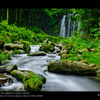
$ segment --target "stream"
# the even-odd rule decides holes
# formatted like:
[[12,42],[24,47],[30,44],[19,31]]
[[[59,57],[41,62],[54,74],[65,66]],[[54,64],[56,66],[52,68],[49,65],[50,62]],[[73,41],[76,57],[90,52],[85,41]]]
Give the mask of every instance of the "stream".
[[[48,54],[45,56],[27,56],[27,54],[13,54],[11,58],[13,59],[11,60],[7,60],[4,64],[0,66],[1,67],[13,64],[16,64],[19,70],[29,70],[35,72],[37,74],[41,74],[46,77],[46,82],[43,86],[41,90],[42,91],[100,91],[100,82],[94,81],[90,78],[94,76],[82,76],[68,75],[64,75],[52,73],[47,71],[45,72],[44,70],[48,69],[47,68],[48,63],[50,62],[54,62],[60,60],[60,56],[56,53],[54,54]],[[4,86],[0,87],[0,91],[25,91],[23,85],[23,83],[19,81],[15,78],[10,75],[7,76],[14,78],[13,79],[13,83],[9,84],[7,81],[7,84],[6,82]],[[32,45],[30,46],[31,48],[30,52],[39,51],[39,49],[41,45]]]

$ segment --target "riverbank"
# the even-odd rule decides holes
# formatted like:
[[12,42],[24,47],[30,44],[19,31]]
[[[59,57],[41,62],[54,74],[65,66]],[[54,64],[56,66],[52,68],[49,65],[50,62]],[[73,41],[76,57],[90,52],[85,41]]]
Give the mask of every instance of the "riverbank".
[[[42,86],[40,85],[42,91],[81,91],[79,90],[86,91],[98,91],[99,85],[99,80],[100,80],[99,75],[99,73],[97,78],[95,73],[99,72],[100,60],[99,53],[100,55],[100,48],[99,43],[100,45],[100,41],[98,38],[92,39],[94,38],[88,38],[81,35],[78,35],[70,37],[56,37],[48,35],[39,29],[38,34],[35,29],[31,30],[26,29],[22,27],[23,28],[18,28],[17,26],[13,25],[9,25],[5,22],[2,23],[0,23],[1,27],[1,33],[2,33],[0,37],[1,41],[0,42],[0,55],[1,53],[0,60],[1,62],[0,67],[4,67],[6,65],[16,65],[18,66],[18,70],[26,70],[31,71],[37,74],[43,75],[46,79],[46,83],[42,84],[41,81]],[[5,91],[9,90],[18,89],[14,87],[18,84],[19,84],[18,80],[14,81],[14,83],[10,83],[10,85],[6,85],[0,88]],[[23,83],[25,79],[25,77],[23,77],[21,82],[20,83],[22,85],[18,90],[18,91],[23,90]],[[86,81],[86,85],[82,86],[80,86],[81,82],[83,82],[83,80]],[[93,79],[96,79],[96,82],[90,80]],[[28,79],[26,84],[30,84]],[[68,64],[65,62],[70,62],[68,61],[73,62]],[[54,65],[58,64],[58,66],[54,66]],[[8,57],[4,58],[2,58],[6,56]],[[63,75],[61,74],[66,74],[67,75]],[[4,36],[6,37],[4,40]],[[90,77],[90,75],[94,75],[92,76]],[[87,77],[91,78],[91,79],[87,79],[89,78]],[[30,80],[33,81],[33,80],[34,79]],[[67,87],[70,86],[70,88]],[[75,76],[78,75],[80,76]],[[82,76],[85,75],[84,77]]]

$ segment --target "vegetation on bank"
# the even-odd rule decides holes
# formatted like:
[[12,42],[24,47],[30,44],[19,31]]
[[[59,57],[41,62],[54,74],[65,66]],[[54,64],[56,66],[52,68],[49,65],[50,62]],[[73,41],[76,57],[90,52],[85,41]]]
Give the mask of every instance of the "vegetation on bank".
[[[14,23],[13,25],[9,25],[6,20],[5,20],[0,23],[0,40],[4,40],[4,44],[9,43],[14,43],[14,41],[19,41],[25,44],[26,42],[23,41],[27,41],[28,45],[33,44],[42,44],[47,38],[55,44],[64,43],[64,44],[68,44],[68,43],[73,45],[74,46],[71,51],[70,49],[69,56],[67,59],[72,60],[78,60],[83,59],[81,60],[85,59],[89,61],[90,63],[94,63],[98,65],[99,67],[100,65],[100,61],[99,63],[100,57],[99,58],[100,50],[100,41],[97,36],[94,40],[94,38],[90,38],[89,40],[89,38],[82,35],[78,35],[67,38],[65,37],[56,37],[48,35],[40,29],[36,27],[32,27],[34,28],[32,29],[31,30],[24,27],[17,27]],[[75,56],[80,53],[76,51],[78,50],[85,49],[87,48],[87,47],[91,49],[96,49],[97,51],[98,52],[94,52],[84,51],[81,56]],[[3,54],[1,51],[0,56],[1,54],[0,59],[0,61],[7,59],[10,55],[3,52]],[[14,50],[14,53],[19,53],[19,51],[18,50]],[[61,59],[64,60],[66,59]]]

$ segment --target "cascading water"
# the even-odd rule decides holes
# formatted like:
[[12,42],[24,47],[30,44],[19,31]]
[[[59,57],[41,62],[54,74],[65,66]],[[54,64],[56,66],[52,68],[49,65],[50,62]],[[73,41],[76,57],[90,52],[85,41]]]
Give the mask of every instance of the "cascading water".
[[[57,54],[49,54],[49,53],[45,56],[27,56],[27,54],[16,54],[12,55],[12,60],[8,60],[5,65],[0,66],[1,67],[8,65],[15,64],[17,65],[19,70],[29,70],[34,72],[38,74],[41,74],[46,77],[46,82],[43,86],[41,91],[100,91],[100,83],[95,81],[90,80],[88,77],[84,76],[67,75],[65,75],[57,74],[46,71],[45,71],[47,68],[48,63],[50,62],[54,62],[60,60],[60,56],[56,53]],[[5,86],[0,87],[0,91],[25,91],[23,87],[23,83],[18,81],[15,77],[12,84],[7,84],[6,82]],[[31,52],[36,51],[38,51],[41,45],[33,45],[29,46],[31,47]],[[57,47],[56,48],[57,50]]]
[[68,14],[68,18],[67,23],[68,23],[67,28],[67,37],[71,36],[70,35],[71,28],[71,24],[70,17],[69,19],[70,14]]
[[66,28],[65,23],[66,19],[65,21],[66,15],[64,15],[62,21],[61,19],[61,23],[60,34],[59,35],[63,37],[67,36],[66,35]]
[[78,28],[79,23],[78,25],[79,22],[75,21],[77,20],[72,21],[70,16],[75,17],[78,15],[76,14],[72,13],[74,14],[63,15],[63,17],[61,21],[61,23],[60,27],[61,25],[60,32],[59,36],[66,37],[66,36],[69,37],[72,35],[75,35],[75,31],[77,31],[79,27]]

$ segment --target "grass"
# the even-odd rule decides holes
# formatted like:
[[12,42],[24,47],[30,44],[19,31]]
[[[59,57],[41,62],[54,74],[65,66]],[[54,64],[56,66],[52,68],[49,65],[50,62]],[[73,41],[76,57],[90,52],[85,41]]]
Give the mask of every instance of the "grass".
[[[59,36],[60,37],[56,37],[48,35],[40,29],[34,26],[29,29],[28,29],[25,27],[18,27],[14,24],[10,25],[8,25],[6,20],[5,20],[1,22],[0,23],[0,40],[4,40],[6,44],[7,43],[13,42],[15,41],[19,41],[23,42],[24,41],[28,42],[29,46],[31,44],[42,44],[44,40],[46,40],[48,37],[50,42],[51,41],[56,44],[63,43],[68,44],[68,43],[73,45],[74,48],[70,51],[69,56],[70,57],[66,59],[74,60],[78,60],[83,59],[81,60],[85,59],[88,60],[89,63],[94,63],[98,65],[99,67],[100,65],[100,56],[99,58],[100,52],[100,41],[98,37],[97,36],[94,40],[93,38],[90,39],[86,37],[82,37],[81,35],[73,36],[68,38]],[[97,52],[85,52],[80,56],[75,56],[78,54],[77,50],[84,49],[86,49],[88,47],[92,49],[97,49]],[[0,55],[0,60],[6,59],[6,57],[5,57],[0,53],[1,57]],[[19,53],[20,52],[15,50],[14,52],[17,53],[15,52]],[[60,59],[63,60],[67,60],[65,59]],[[26,45],[25,50],[27,47]]]
[[[99,40],[95,39],[92,39],[94,38],[90,39],[86,38],[87,37],[83,38],[81,36],[75,37],[77,36],[73,36],[71,37],[66,40],[63,41],[66,43],[68,43],[73,45],[73,49],[71,50],[69,54],[69,58],[66,59],[76,61],[80,60],[84,60],[84,59],[88,61],[89,63],[93,63],[99,66],[100,66],[100,56],[99,58],[100,52],[100,40],[98,39]],[[86,51],[88,52],[83,52],[82,55],[78,56],[76,55],[80,54],[76,51],[78,50],[85,49],[88,47],[92,49],[96,49],[98,51],[96,52],[92,52]],[[60,59],[63,60],[67,60],[65,59]]]

